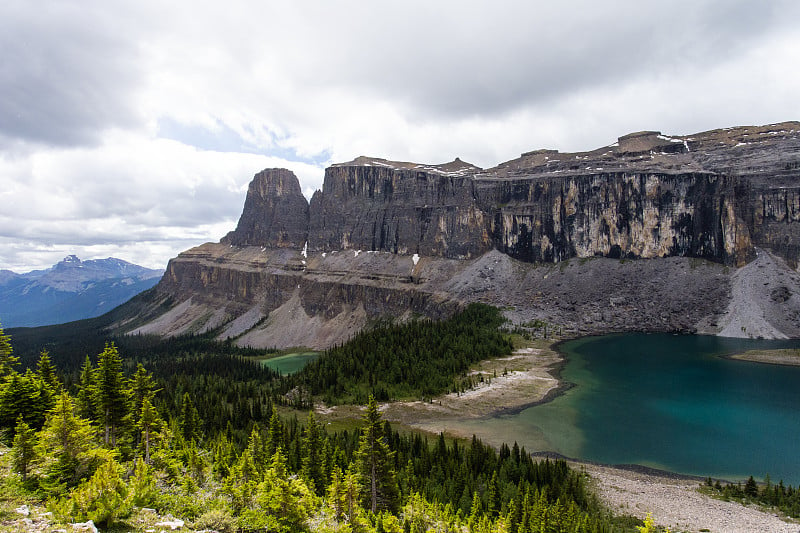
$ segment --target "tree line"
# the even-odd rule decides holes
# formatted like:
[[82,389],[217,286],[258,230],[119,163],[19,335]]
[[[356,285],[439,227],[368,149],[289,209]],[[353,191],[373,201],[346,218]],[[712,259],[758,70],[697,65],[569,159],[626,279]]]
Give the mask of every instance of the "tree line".
[[[149,507],[190,520],[194,527],[224,531],[421,532],[430,530],[470,532],[629,531],[632,524],[603,510],[585,487],[584,476],[561,461],[534,462],[524,448],[503,446],[498,452],[474,438],[470,443],[447,442],[441,435],[434,443],[419,435],[398,433],[382,420],[375,397],[368,396],[361,423],[356,430],[329,433],[311,410],[302,425],[296,415],[264,397],[252,380],[235,370],[221,376],[243,386],[225,392],[232,404],[247,401],[238,430],[230,420],[209,420],[198,391],[206,392],[223,382],[213,373],[224,361],[209,356],[206,367],[199,361],[185,362],[198,371],[181,389],[169,390],[141,363],[129,370],[116,344],[108,343],[94,360],[87,357],[73,382],[67,386],[46,351],[41,354],[36,369],[21,371],[8,337],[0,328],[0,429],[16,476],[0,483],[16,483],[32,498],[42,498],[56,517],[67,522],[91,519],[102,525],[124,520],[135,507]],[[252,406],[258,403],[264,406],[258,418]],[[210,386],[194,386],[204,381]]]
[[428,398],[447,392],[462,392],[472,386],[469,374],[470,366],[482,360],[511,354],[512,346],[508,338],[498,330],[504,319],[498,309],[485,304],[473,303],[449,319],[441,321],[417,320],[399,324],[384,323],[358,334],[348,342],[332,348],[287,381],[285,388],[307,387],[312,396],[319,396],[328,405],[343,403],[364,403],[368,395],[372,394],[380,401],[399,399]]
[[787,515],[794,518],[800,518],[800,492],[798,488],[787,485],[781,479],[778,484],[773,484],[768,474],[763,484],[759,485],[751,475],[745,483],[727,483],[723,485],[719,480],[713,482],[710,477],[706,481],[706,489],[725,500],[732,500],[747,504],[751,503],[774,508]]

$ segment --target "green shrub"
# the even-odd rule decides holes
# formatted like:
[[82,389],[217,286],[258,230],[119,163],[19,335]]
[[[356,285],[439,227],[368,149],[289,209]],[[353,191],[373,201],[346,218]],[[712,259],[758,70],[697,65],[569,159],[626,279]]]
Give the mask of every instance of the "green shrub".
[[141,507],[151,507],[157,500],[159,494],[151,467],[145,463],[143,459],[139,458],[136,462],[135,468],[133,474],[129,480],[129,492],[128,501],[132,506]]
[[236,520],[228,508],[216,508],[207,511],[198,517],[193,524],[193,528],[199,530],[213,530],[222,533],[227,533],[236,531],[237,527]]
[[127,498],[128,494],[128,488],[121,476],[121,467],[115,460],[109,460],[100,466],[89,480],[76,487],[68,497],[50,503],[50,509],[59,517],[73,522],[91,520],[99,526],[106,526],[118,518],[129,516],[131,509],[131,505]]

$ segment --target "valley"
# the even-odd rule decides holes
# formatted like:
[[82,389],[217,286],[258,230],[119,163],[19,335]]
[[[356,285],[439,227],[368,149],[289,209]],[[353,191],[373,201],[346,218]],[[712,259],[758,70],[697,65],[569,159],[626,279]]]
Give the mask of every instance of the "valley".
[[[710,429],[725,409],[742,408],[753,420],[786,422],[775,405],[724,401],[686,405],[680,402],[737,373],[746,384],[758,380],[765,365],[715,358],[704,382],[696,382],[690,355],[675,364],[673,343],[740,343],[744,358],[783,363],[795,345],[755,345],[758,339],[800,339],[800,197],[797,172],[800,153],[800,123],[790,122],[670,136],[648,131],[625,135],[604,148],[572,154],[540,149],[485,170],[461,160],[433,166],[364,156],[327,168],[322,189],[305,199],[296,176],[286,169],[266,169],[253,177],[237,227],[217,243],[205,243],[173,257],[158,285],[99,318],[38,330],[13,330],[26,366],[32,368],[44,338],[59,358],[71,392],[60,399],[63,410],[94,392],[90,354],[117,348],[104,343],[112,337],[132,356],[127,372],[140,362],[152,369],[157,399],[161,461],[153,466],[161,496],[148,495],[160,511],[179,510],[199,527],[220,517],[231,527],[264,526],[271,515],[256,512],[256,504],[268,507],[275,483],[295,486],[296,506],[319,523],[399,532],[398,497],[390,479],[396,474],[407,517],[484,532],[553,515],[584,531],[631,531],[651,511],[660,524],[687,531],[761,527],[782,532],[773,515],[696,495],[689,480],[644,468],[722,477],[761,476],[763,463],[740,462],[735,470],[712,463],[680,463],[694,452],[711,461],[718,441],[746,454],[765,443],[713,436],[668,422],[649,424],[654,412],[672,416],[695,410]],[[402,457],[387,476],[386,515],[364,514],[369,500],[362,490],[360,510],[331,519],[324,502],[338,501],[353,470],[363,467],[363,437],[378,430],[380,416],[403,430],[383,436]],[[606,371],[559,352],[610,337],[646,347],[649,332],[655,343]],[[127,471],[119,480],[120,491],[148,472],[133,465],[146,439],[139,423],[116,450]],[[102,479],[69,478],[72,508]],[[681,459],[622,450],[626,441],[685,454]],[[558,481],[563,500],[533,480],[539,468]],[[644,373],[629,383],[651,383],[641,391],[611,379],[638,369]],[[81,423],[98,428],[104,419],[84,402]],[[610,514],[581,488],[588,472]],[[582,460],[533,462],[527,452],[564,455]],[[3,390],[41,378],[11,371]],[[307,470],[325,442],[326,475]],[[220,515],[211,516],[185,497],[194,491]],[[780,476],[782,451],[767,451],[771,471]],[[652,396],[659,399],[653,411],[627,419]],[[51,500],[61,519],[83,515]],[[657,396],[664,382],[682,393],[679,398]],[[30,419],[41,439],[47,436],[41,416]],[[6,412],[6,431],[17,431],[13,409]],[[326,351],[303,367],[299,354]],[[620,471],[597,464],[638,464]],[[677,434],[695,440],[664,445]],[[475,471],[460,474],[468,456]],[[766,399],[773,386],[757,385]],[[250,478],[255,456],[259,478]],[[37,483],[60,473],[50,469]],[[747,433],[775,433],[774,427]]]

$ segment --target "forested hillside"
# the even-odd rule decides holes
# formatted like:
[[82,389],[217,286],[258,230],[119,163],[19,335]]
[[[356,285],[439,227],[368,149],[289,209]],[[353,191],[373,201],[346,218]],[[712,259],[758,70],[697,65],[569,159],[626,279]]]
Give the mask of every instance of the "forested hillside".
[[[448,442],[441,435],[434,443],[419,435],[397,433],[383,420],[371,395],[358,428],[329,433],[313,412],[281,411],[257,384],[279,379],[269,373],[249,375],[238,370],[219,372],[234,356],[195,356],[169,368],[178,381],[169,384],[140,365],[125,373],[128,366],[115,344],[107,344],[97,358],[87,358],[74,384],[65,384],[47,352],[42,353],[35,368],[21,373],[8,335],[2,335],[0,362],[0,427],[4,444],[10,447],[0,464],[14,473],[3,477],[1,493],[8,505],[0,510],[0,519],[11,522],[10,505],[46,506],[55,525],[87,520],[124,530],[141,529],[168,515],[179,518],[187,527],[225,531],[421,532],[426,531],[498,532],[561,531],[630,531],[625,519],[614,518],[600,508],[585,486],[584,477],[561,461],[534,462],[523,448],[503,446],[499,453],[475,439],[470,443]],[[205,393],[217,389],[232,418],[208,420],[200,390]],[[194,378],[187,378],[191,366]]]
[[363,404],[370,393],[380,400],[418,398],[469,388],[468,370],[471,365],[481,360],[510,354],[512,347],[510,341],[497,329],[504,321],[498,309],[484,304],[474,303],[450,319],[438,322],[422,320],[399,324],[388,323],[360,333],[346,344],[329,349],[323,357],[305,367],[290,384],[308,387],[313,395],[321,395],[326,404],[355,402]]

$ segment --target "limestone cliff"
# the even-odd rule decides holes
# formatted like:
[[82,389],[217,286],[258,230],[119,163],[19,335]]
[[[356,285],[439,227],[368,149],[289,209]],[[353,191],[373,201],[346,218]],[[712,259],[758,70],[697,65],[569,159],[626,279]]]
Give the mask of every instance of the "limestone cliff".
[[[210,330],[252,346],[323,346],[342,341],[378,316],[445,316],[467,301],[480,300],[502,306],[514,321],[544,320],[574,334],[632,330],[731,332],[732,295],[744,275],[748,280],[765,272],[761,267],[739,271],[762,250],[775,260],[766,263],[775,281],[765,313],[782,314],[782,319],[760,318],[759,336],[800,336],[800,294],[800,279],[796,271],[800,257],[800,122],[764,126],[731,128],[684,136],[666,136],[656,132],[640,132],[620,137],[616,143],[590,152],[563,155],[553,150],[537,150],[488,170],[457,160],[441,165],[423,165],[363,157],[327,168],[323,188],[306,203],[296,177],[288,170],[272,169],[257,174],[250,185],[239,225],[218,244],[203,245],[172,260],[154,295],[150,321],[136,331],[169,334]],[[757,283],[751,283],[750,299],[761,298]]]
[[249,186],[243,211],[236,229],[225,237],[222,242],[237,246],[255,246],[285,248],[293,248],[302,247],[307,239],[308,227],[308,203],[302,194],[298,180],[293,173],[285,169],[267,169],[255,175]]
[[326,171],[323,190],[316,193],[311,200],[309,239],[309,250],[321,252],[346,249],[387,251],[395,253],[457,258],[470,258],[483,254],[492,248],[484,213],[475,202],[473,186],[473,174],[478,168],[457,160],[447,165],[428,166],[389,162],[382,160],[360,158],[350,163],[333,166]]

